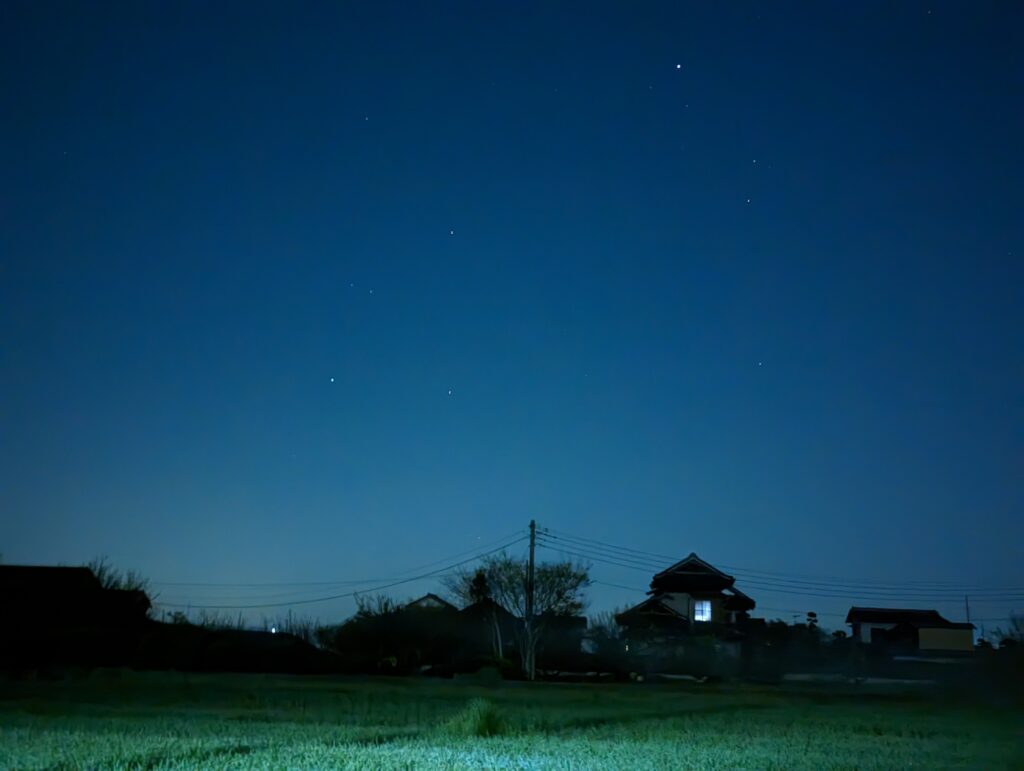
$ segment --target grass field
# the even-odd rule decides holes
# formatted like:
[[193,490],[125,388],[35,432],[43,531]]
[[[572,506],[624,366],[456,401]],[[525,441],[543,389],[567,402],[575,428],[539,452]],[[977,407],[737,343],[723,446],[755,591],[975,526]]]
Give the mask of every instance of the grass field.
[[312,768],[381,769],[474,768],[531,769],[767,769],[1024,768],[1024,717],[1021,713],[914,694],[833,692],[722,685],[584,685],[497,683],[492,685],[445,681],[122,672],[114,670],[58,681],[7,682],[0,691],[0,769],[301,769]]

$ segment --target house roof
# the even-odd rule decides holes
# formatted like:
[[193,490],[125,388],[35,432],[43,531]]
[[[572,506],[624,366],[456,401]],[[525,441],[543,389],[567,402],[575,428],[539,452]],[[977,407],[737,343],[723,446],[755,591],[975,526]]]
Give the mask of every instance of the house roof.
[[733,586],[723,589],[723,593],[726,598],[723,604],[726,610],[735,611],[747,611],[755,608],[756,602],[750,597]]
[[469,616],[483,615],[493,610],[499,618],[515,618],[515,616],[502,605],[491,598],[486,598],[462,608],[460,612]]
[[587,618],[584,616],[569,616],[545,612],[538,615],[539,620],[546,630],[566,632],[574,630],[585,630],[587,626]]
[[0,565],[0,585],[5,593],[29,594],[37,597],[45,595],[64,596],[71,594],[86,594],[102,591],[102,585],[90,569],[82,567],[29,566],[27,565]]
[[907,625],[916,628],[974,628],[972,624],[948,621],[933,609],[870,608],[853,606],[849,611],[846,618],[846,623],[850,624],[859,623],[882,623],[898,625]]
[[695,552],[691,552],[688,556],[655,575],[654,579],[672,574],[686,574],[703,575],[712,574],[733,581],[733,577],[719,570],[699,557]]
[[434,593],[428,593],[420,597],[405,604],[404,609],[427,609],[432,610],[436,609],[443,610],[458,610],[455,606]]
[[[90,568],[74,567],[0,565],[0,601],[7,612],[13,613],[23,620],[32,619],[32,623],[50,626],[66,626],[85,623],[103,625],[137,623],[143,621],[151,607],[151,602],[145,591],[105,589]],[[61,607],[60,613],[52,612],[55,607]]]
[[651,579],[651,592],[689,593],[696,592],[718,592],[733,585],[735,579],[699,557],[696,553],[691,552],[688,556],[658,573]]
[[619,623],[628,622],[629,617],[637,615],[656,616],[661,616],[673,619],[686,620],[686,615],[681,613],[669,605],[662,601],[661,597],[649,597],[649,598],[634,606],[616,615],[616,621]]

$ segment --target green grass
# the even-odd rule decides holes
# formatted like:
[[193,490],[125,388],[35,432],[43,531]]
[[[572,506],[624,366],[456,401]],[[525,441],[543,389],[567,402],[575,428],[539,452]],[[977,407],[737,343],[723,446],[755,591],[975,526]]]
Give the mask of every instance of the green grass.
[[501,683],[493,685],[415,680],[109,672],[60,681],[11,682],[0,685],[0,769],[465,769],[765,769],[1024,768],[1024,717],[1021,713],[918,695],[719,685],[580,685]]

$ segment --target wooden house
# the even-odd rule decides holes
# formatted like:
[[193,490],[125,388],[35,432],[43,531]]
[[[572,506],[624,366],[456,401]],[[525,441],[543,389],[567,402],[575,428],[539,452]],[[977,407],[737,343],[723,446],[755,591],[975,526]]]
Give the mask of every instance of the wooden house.
[[692,553],[685,558],[652,577],[648,599],[617,615],[616,620],[623,629],[625,638],[634,641],[661,641],[698,634],[711,634],[725,638],[742,636],[742,629],[755,605],[755,601],[736,587],[734,578]]

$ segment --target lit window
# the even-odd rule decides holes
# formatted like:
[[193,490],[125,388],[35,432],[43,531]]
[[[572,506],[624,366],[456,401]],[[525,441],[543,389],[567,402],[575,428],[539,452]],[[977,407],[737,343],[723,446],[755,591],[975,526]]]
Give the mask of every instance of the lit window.
[[711,621],[711,600],[698,600],[694,602],[694,621]]

